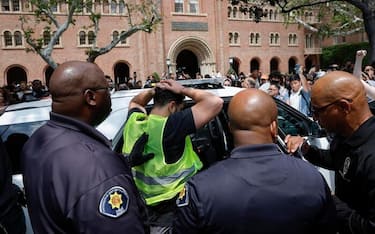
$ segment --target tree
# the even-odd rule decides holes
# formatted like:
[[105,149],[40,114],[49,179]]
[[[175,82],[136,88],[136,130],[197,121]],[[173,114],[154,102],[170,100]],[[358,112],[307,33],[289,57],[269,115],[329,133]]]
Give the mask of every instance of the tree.
[[[292,16],[292,18],[305,27],[324,36],[337,35],[348,35],[360,31],[364,29],[367,34],[370,46],[369,49],[370,60],[371,64],[375,65],[375,0],[342,0],[338,1],[332,0],[257,0],[259,1],[249,0],[229,0],[229,3],[242,5],[242,9],[249,9],[248,5],[253,6],[255,2],[257,2],[257,8],[261,8],[264,4],[270,4],[274,6],[278,6],[281,10],[281,12],[287,14],[288,17]],[[302,19],[303,11],[313,9],[319,11],[319,16],[322,20],[322,24],[317,27],[314,25],[310,25]]]
[[[86,52],[88,62],[94,62],[97,57],[106,53],[113,49],[117,44],[139,31],[151,33],[159,22],[161,22],[160,5],[160,0],[132,0],[123,2],[124,14],[121,19],[125,19],[124,30],[115,38],[106,45],[98,48],[96,39],[100,29],[100,24],[101,14],[95,11],[94,7],[95,1],[89,0],[30,0],[29,2],[34,12],[33,17],[23,16],[20,17],[21,27],[24,33],[27,43],[30,47],[26,50],[37,53],[48,64],[54,69],[58,66],[52,56],[54,46],[59,39],[70,26],[75,25],[77,17],[89,17],[91,24],[86,26],[86,28],[92,28],[94,33],[92,46]],[[45,32],[51,33],[46,42],[46,37],[40,36],[33,29],[36,24],[43,24]],[[56,15],[56,8],[58,4],[65,4],[67,8],[66,16]]]

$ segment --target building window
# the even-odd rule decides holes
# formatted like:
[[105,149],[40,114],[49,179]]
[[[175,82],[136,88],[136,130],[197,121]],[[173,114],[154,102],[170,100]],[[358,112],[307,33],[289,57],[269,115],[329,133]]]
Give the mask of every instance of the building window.
[[1,2],[2,6],[1,4],[2,10],[3,11],[10,11],[10,4],[9,0],[2,0]]
[[292,33],[288,35],[288,45],[295,45],[299,44],[297,42],[297,34],[293,33]]
[[86,33],[84,31],[80,31],[79,34],[79,44],[81,45],[85,45],[86,43]]
[[119,14],[124,14],[125,12],[125,4],[123,0],[121,0],[119,3]]
[[233,33],[229,33],[229,44],[233,44]]
[[[127,38],[125,38],[121,40],[121,44],[127,44]],[[121,34],[126,32],[124,31],[122,31]]]
[[236,33],[234,33],[234,44],[239,44],[238,40],[239,42],[239,35],[236,31]]
[[113,14],[117,13],[117,2],[115,1],[111,1],[111,13]]
[[230,7],[228,7],[227,17],[230,18],[231,16],[232,8]]
[[48,45],[51,39],[51,35],[49,31],[44,31],[43,34],[43,43],[45,46]]
[[118,31],[114,31],[112,34],[112,40],[114,41],[118,39],[119,35]]
[[13,11],[20,11],[20,4],[19,0],[14,0],[12,1],[13,7]]
[[10,31],[5,31],[4,34],[4,42],[5,46],[12,46],[12,35]]
[[260,45],[260,34],[258,33],[252,33],[254,32],[250,33],[249,44],[252,45]]
[[20,1],[18,0],[1,0],[1,10],[4,11],[20,11]]
[[[50,31],[44,31],[43,34],[43,45],[45,46],[49,44],[53,35],[57,32],[55,31],[51,33]],[[58,37],[56,41],[55,44],[56,45],[60,45],[60,40]]]
[[278,45],[280,44],[280,40],[279,40],[280,38],[278,33],[271,33],[270,36],[270,45]]
[[311,34],[307,34],[305,37],[306,43],[305,41],[306,45],[306,48],[313,48],[313,39]]
[[189,7],[190,13],[197,13],[199,12],[198,7],[198,0],[190,0],[189,3]]
[[184,0],[175,0],[175,12],[182,13],[184,12],[183,8]]
[[15,31],[14,34],[14,38],[15,46],[22,46],[23,42],[22,44],[22,33],[19,31]]
[[95,40],[95,35],[93,31],[89,31],[88,34],[88,43],[89,45],[93,45]]
[[237,17],[237,7],[234,7],[232,10],[232,17],[235,18]]

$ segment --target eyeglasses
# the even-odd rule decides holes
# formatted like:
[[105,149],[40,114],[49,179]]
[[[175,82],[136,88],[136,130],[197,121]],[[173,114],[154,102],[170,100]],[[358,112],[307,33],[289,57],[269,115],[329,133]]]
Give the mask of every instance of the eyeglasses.
[[107,90],[108,93],[109,91],[110,93],[111,89],[110,87],[98,87],[94,88],[87,88],[83,91],[84,93],[88,90],[94,91],[95,92],[101,90]]
[[[319,114],[323,112],[329,107],[335,104],[341,100],[343,100],[343,99],[338,99],[340,100],[337,100],[326,105],[322,107],[317,108],[313,106],[310,103],[310,111],[313,116],[319,116]],[[344,100],[349,101],[347,102],[352,102],[352,99],[346,99],[344,98]]]

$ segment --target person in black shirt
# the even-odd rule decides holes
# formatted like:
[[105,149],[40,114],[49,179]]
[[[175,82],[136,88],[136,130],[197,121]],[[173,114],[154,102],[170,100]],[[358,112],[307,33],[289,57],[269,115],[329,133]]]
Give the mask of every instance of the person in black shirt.
[[314,117],[319,123],[324,128],[334,136],[329,150],[322,150],[310,144],[309,139],[305,140],[297,136],[287,136],[286,142],[290,152],[294,152],[299,149],[305,158],[314,164],[327,169],[335,171],[335,199],[340,234],[353,233],[375,233],[375,118],[372,114],[367,103],[366,94],[364,88],[359,79],[346,72],[338,71],[333,71],[316,81],[312,88],[312,112]]
[[30,217],[34,232],[39,233],[144,233],[144,205],[134,183],[129,165],[123,156],[111,151],[111,144],[106,137],[94,128],[108,116],[111,110],[111,100],[108,83],[103,72],[96,64],[77,61],[70,61],[59,65],[53,73],[49,84],[52,100],[52,110],[49,121],[34,133],[24,147],[22,153],[22,159],[24,170],[24,182]]
[[229,123],[235,146],[228,159],[221,161],[192,177],[188,182],[177,200],[178,207],[173,228],[174,233],[216,233],[229,233],[233,234],[246,233],[269,233],[302,234],[335,233],[335,213],[334,204],[328,186],[318,171],[310,164],[302,160],[288,156],[280,152],[275,142],[278,130],[277,123],[277,107],[275,101],[268,95],[262,91],[254,89],[247,89],[240,92],[233,97],[228,108]]

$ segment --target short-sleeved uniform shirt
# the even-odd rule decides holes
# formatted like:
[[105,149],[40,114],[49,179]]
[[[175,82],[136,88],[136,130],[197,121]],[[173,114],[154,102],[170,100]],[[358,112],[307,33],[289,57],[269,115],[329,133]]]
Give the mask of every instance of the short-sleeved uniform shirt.
[[24,170],[24,180],[29,211],[33,228],[36,233],[144,233],[142,210],[142,204],[131,174],[130,168],[122,158],[111,150],[109,141],[93,127],[74,119],[51,112],[51,120],[36,131],[25,145],[22,153]]
[[174,224],[174,233],[229,233],[233,234],[240,233],[286,233],[290,234],[313,233],[334,233],[335,207],[328,187],[324,179],[312,165],[302,160],[285,155],[279,152],[275,144],[268,144],[264,145],[244,146],[235,148],[228,159],[221,161],[191,178],[187,183],[177,202],[178,207]]

